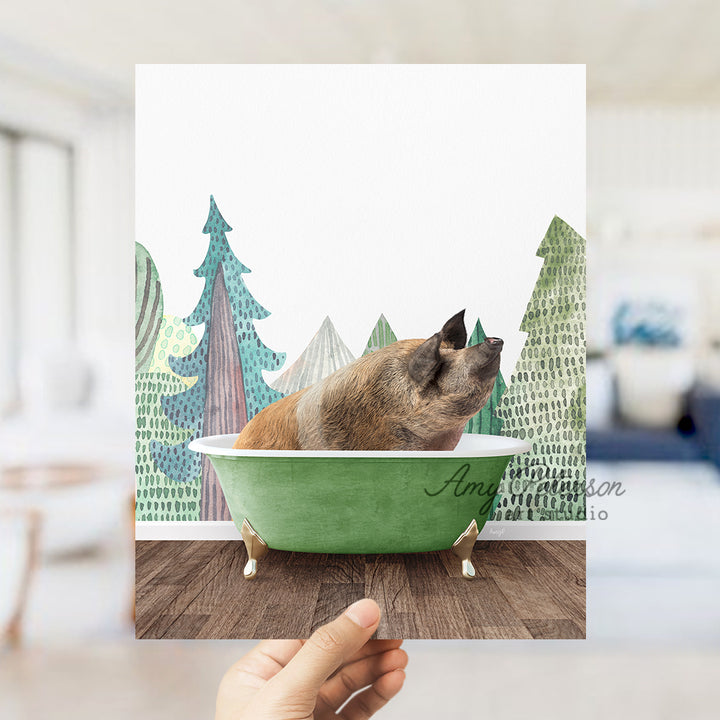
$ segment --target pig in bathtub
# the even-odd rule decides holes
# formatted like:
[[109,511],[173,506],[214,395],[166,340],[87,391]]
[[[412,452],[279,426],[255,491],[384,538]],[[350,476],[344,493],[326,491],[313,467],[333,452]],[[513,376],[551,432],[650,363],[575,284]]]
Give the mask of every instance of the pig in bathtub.
[[481,344],[465,348],[467,338],[463,310],[448,320],[440,331],[427,340],[415,339],[398,341],[358,359],[311,386],[294,393],[266,407],[247,424],[232,447],[244,449],[311,450],[453,450],[458,442],[466,422],[484,406],[491,394],[499,368],[503,340],[490,336]]

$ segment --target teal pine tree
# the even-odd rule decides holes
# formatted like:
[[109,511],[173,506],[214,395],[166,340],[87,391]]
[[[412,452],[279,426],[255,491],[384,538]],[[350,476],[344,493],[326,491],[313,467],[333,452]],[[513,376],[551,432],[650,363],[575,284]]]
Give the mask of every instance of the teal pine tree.
[[385,314],[381,314],[371,334],[363,354],[363,356],[397,341],[397,338],[384,315]]
[[187,447],[192,439],[207,435],[239,432],[247,421],[269,404],[281,398],[282,394],[266,385],[262,370],[277,370],[282,366],[286,354],[273,352],[262,343],[255,329],[254,321],[268,317],[270,313],[261,306],[249,292],[242,275],[251,271],[234,256],[225,235],[233,229],[224,219],[211,195],[208,217],[202,232],[210,236],[207,253],[203,262],[194,274],[205,279],[204,289],[195,309],[184,321],[189,327],[204,325],[205,331],[200,342],[191,353],[182,357],[170,356],[168,362],[171,370],[182,378],[198,377],[196,382],[179,393],[162,397],[162,409],[171,423],[192,432],[181,442],[172,446],[157,442],[151,443],[151,453],[159,469],[168,477],[177,482],[190,482],[201,472],[202,477],[201,520],[220,520],[231,519],[214,470],[204,455],[202,460]]
[[[502,419],[496,415],[496,408],[499,401],[506,389],[506,385],[501,372],[499,372],[491,395],[486,404],[466,425],[464,432],[469,433],[500,435],[503,423]],[[468,342],[468,347],[482,343],[487,337],[478,318]]]
[[501,485],[503,496],[496,519],[557,520],[580,520],[585,518],[585,301],[586,254],[585,240],[561,219],[554,217],[536,253],[544,262],[520,328],[528,336],[507,390],[498,405],[497,414],[504,422],[502,434],[526,440],[532,444],[532,450],[511,460]]

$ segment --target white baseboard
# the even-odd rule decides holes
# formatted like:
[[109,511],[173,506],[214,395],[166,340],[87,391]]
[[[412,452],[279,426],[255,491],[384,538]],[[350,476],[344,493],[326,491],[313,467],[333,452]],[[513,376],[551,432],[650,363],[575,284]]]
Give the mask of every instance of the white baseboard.
[[209,540],[216,540],[221,541],[242,539],[239,531],[232,521],[135,521],[135,540],[170,540],[174,541]]
[[[490,521],[485,524],[479,536],[479,540],[586,540],[586,523],[582,521]],[[135,528],[136,540],[241,540],[240,533],[232,521],[195,521],[167,522],[137,521]]]

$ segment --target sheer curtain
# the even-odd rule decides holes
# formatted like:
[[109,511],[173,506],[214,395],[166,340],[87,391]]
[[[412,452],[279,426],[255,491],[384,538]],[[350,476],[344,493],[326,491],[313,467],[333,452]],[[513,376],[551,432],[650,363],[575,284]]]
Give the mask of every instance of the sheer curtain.
[[0,138],[0,225],[2,232],[0,259],[2,296],[0,322],[2,362],[0,366],[0,405],[6,414],[21,405],[23,411],[35,412],[42,411],[78,392],[78,380],[67,366],[76,338],[73,184],[73,154],[69,146],[42,138],[5,133]]
[[15,141],[9,133],[0,132],[0,418],[17,406],[18,398],[17,365],[17,320],[15,264],[16,239],[14,234],[15,224],[14,218],[15,212],[14,202],[15,186]]

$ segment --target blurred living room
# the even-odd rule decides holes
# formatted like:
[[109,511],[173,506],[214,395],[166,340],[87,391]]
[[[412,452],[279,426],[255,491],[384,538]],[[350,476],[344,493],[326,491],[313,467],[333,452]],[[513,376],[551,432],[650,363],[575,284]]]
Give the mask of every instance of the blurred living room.
[[[299,9],[284,0],[248,1],[129,0],[121,5],[75,0],[34,0],[0,7],[0,324],[5,338],[0,346],[0,715],[4,718],[124,716],[191,718],[210,711],[219,677],[252,643],[133,640],[134,363],[134,161],[134,63],[578,63],[587,65],[587,455],[588,641],[408,642],[408,683],[382,717],[454,717],[466,708],[468,686],[479,677],[499,690],[483,700],[484,708],[526,717],[531,696],[534,717],[599,717],[619,709],[627,717],[711,717],[720,697],[711,669],[720,659],[720,288],[720,5],[710,0],[611,0],[601,3],[542,0],[477,1],[309,0]],[[562,683],[563,704],[545,688]],[[442,690],[430,694],[442,666]]]

